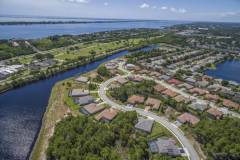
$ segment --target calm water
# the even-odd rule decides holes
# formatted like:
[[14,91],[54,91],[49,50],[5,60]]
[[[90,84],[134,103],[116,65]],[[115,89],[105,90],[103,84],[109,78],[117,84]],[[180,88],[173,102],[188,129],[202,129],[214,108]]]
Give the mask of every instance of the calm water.
[[[27,158],[38,132],[43,114],[44,114],[52,88],[56,82],[60,81],[73,76],[96,69],[100,64],[105,62],[130,53],[127,51],[123,51],[99,61],[62,73],[48,79],[39,81],[23,87],[13,90],[4,93],[0,95],[0,160],[23,160]],[[143,48],[142,50],[146,51],[157,47],[155,46]]]
[[142,21],[140,22],[126,22],[104,23],[97,23],[75,24],[54,24],[26,25],[0,25],[0,39],[13,39],[11,38],[20,39],[32,39],[46,37],[53,35],[64,35],[68,34],[73,35],[77,35],[85,33],[90,33],[103,31],[107,31],[123,29],[138,28],[161,28],[173,25],[185,23],[187,22],[173,21]]
[[240,61],[234,60],[232,61],[226,61],[217,65],[216,68],[216,70],[208,70],[207,69],[206,74],[213,77],[220,78],[226,80],[234,81],[240,83]]

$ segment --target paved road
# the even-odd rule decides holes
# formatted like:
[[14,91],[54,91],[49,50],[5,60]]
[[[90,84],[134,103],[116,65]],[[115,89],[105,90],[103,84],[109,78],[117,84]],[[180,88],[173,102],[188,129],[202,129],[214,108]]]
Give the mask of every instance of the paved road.
[[183,147],[187,153],[188,157],[189,160],[200,160],[200,158],[190,141],[186,138],[183,132],[173,124],[163,117],[161,117],[152,112],[144,111],[143,109],[135,108],[130,108],[126,106],[118,104],[113,101],[106,96],[106,92],[107,88],[110,84],[118,79],[127,76],[117,76],[106,81],[100,85],[99,94],[100,98],[106,103],[114,108],[125,111],[135,111],[139,114],[143,116],[145,116],[152,119],[161,124],[165,127],[176,137]]

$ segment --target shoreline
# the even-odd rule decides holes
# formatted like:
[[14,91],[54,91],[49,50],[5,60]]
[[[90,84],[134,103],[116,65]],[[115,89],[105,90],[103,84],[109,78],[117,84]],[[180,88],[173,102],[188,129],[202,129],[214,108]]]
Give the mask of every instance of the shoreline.
[[[40,127],[32,145],[31,148],[27,157],[27,159],[36,160],[41,160],[44,158],[42,157],[44,154],[42,152],[47,150],[42,150],[44,146],[46,146],[47,145],[50,138],[51,137],[47,137],[50,133],[48,129],[49,129],[52,131],[51,133],[53,134],[54,132],[54,128],[58,121],[60,120],[68,113],[72,114],[75,111],[73,111],[68,107],[67,106],[68,112],[64,112],[64,116],[59,119],[55,121],[54,125],[50,123],[49,123],[49,119],[50,119],[53,113],[51,110],[54,109],[54,105],[52,103],[55,93],[54,95],[54,90],[60,85],[72,78],[73,77],[71,77],[64,80],[57,82],[52,89],[50,97],[48,102],[48,106],[47,106],[41,121]],[[126,50],[122,50],[125,51],[129,51],[129,53],[133,52],[137,50],[142,49],[147,47],[152,46],[151,44],[147,46],[143,46],[139,48],[132,49]],[[105,57],[104,55],[104,58],[108,58],[107,57],[115,54],[119,52],[115,52],[110,54],[109,54]],[[88,71],[87,73],[90,72],[92,71]],[[56,97],[59,99],[59,96]],[[49,128],[49,125],[52,126]]]
[[8,91],[20,88],[33,83],[36,82],[43,80],[47,80],[47,79],[52,77],[53,76],[57,76],[59,74],[69,71],[73,69],[75,69],[79,67],[81,67],[85,65],[88,65],[89,64],[103,59],[118,53],[121,52],[127,51],[129,52],[133,52],[137,50],[143,49],[143,48],[151,46],[151,44],[149,45],[145,45],[138,47],[130,48],[126,48],[121,50],[117,50],[107,54],[100,55],[97,57],[95,57],[95,59],[91,61],[86,62],[82,64],[75,66],[70,66],[72,67],[65,69],[67,70],[62,70],[58,71],[55,73],[53,73],[53,74],[43,78],[39,79],[33,79],[29,81],[25,81],[22,85],[16,86],[10,86],[11,84],[6,87],[2,89],[0,89],[0,94],[2,94]]

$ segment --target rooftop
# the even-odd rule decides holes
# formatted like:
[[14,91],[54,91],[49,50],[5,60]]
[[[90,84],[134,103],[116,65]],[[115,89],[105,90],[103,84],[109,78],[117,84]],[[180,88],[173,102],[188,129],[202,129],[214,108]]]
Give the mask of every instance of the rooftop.
[[193,125],[198,123],[200,121],[198,117],[197,119],[197,117],[192,115],[193,114],[186,113],[184,113],[178,117],[177,118],[178,121],[182,123],[188,123],[193,124]]
[[135,129],[136,128],[145,132],[150,133],[151,133],[154,122],[153,120],[146,119],[141,117],[141,118],[138,119],[138,123],[135,125]]

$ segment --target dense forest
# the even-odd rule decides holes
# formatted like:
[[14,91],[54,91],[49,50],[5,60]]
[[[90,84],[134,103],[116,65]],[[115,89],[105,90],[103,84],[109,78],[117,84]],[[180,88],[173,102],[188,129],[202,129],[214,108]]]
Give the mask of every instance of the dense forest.
[[223,118],[225,119],[215,121],[209,120],[202,120],[192,129],[195,139],[203,145],[202,149],[203,148],[210,160],[239,160],[240,158],[240,137],[239,139],[240,131],[240,121],[239,119],[227,118]]
[[137,121],[137,116],[136,112],[128,112],[124,113],[120,113],[115,120],[109,124],[95,122],[92,118],[82,117],[69,117],[64,120],[56,126],[56,129],[53,137],[50,142],[47,152],[47,159],[50,160],[62,159],[75,160],[119,160],[124,158],[122,157],[126,157],[133,160],[140,160],[148,157],[148,147],[146,138],[140,134],[134,134],[135,132],[134,126]]

